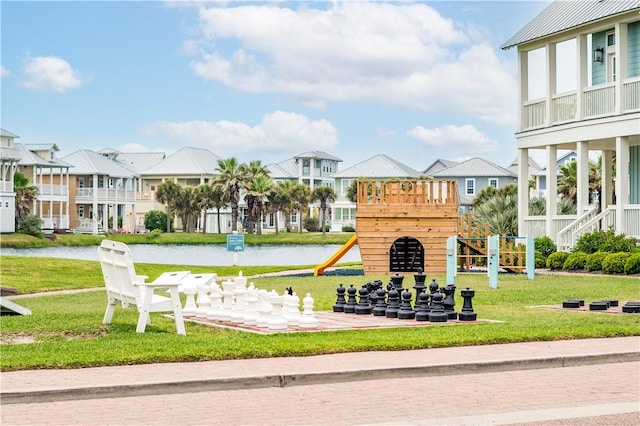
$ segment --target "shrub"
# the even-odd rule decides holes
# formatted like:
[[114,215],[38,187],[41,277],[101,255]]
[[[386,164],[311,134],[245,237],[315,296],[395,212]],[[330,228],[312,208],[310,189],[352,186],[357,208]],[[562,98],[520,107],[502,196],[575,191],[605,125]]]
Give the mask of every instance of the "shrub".
[[587,271],[591,272],[596,271],[602,271],[602,263],[605,258],[609,255],[609,253],[603,252],[594,252],[596,253],[589,254],[585,265]]
[[342,227],[342,232],[355,232],[355,228],[352,226],[346,225]]
[[151,231],[146,235],[149,240],[152,240],[157,238],[164,233],[163,232],[161,229],[154,229]]
[[546,257],[541,254],[540,252],[536,251],[535,254],[535,268],[545,268],[546,266]]
[[603,260],[602,267],[603,272],[607,274],[620,274],[624,273],[625,269],[625,265],[627,260],[632,254],[625,252],[619,252],[610,254]]
[[569,253],[563,252],[556,252],[549,255],[546,261],[546,267],[550,269],[555,270],[562,269],[566,260],[569,256]]
[[534,242],[535,246],[535,250],[541,254],[545,259],[551,254],[557,251],[557,247],[553,240],[547,236],[535,238]]
[[580,270],[585,269],[586,262],[589,255],[585,253],[580,252],[576,252],[569,255],[563,265],[563,270],[569,271]]
[[636,274],[640,273],[640,253],[634,253],[626,260],[624,270],[625,274]]
[[33,216],[26,216],[19,219],[17,223],[17,233],[25,234],[40,238],[44,238],[44,233],[41,228],[42,221],[39,217],[31,215]]
[[586,233],[579,238],[573,251],[576,252],[583,252],[589,254],[601,251],[610,253],[625,252],[631,252],[635,246],[635,239],[632,238],[628,238],[623,234],[616,235],[612,229],[607,231],[597,231],[590,233]]
[[316,232],[320,230],[319,226],[319,222],[317,218],[311,217],[305,217],[303,221],[303,228],[307,230],[309,232]]
[[[150,231],[156,230],[165,231],[166,229],[167,217],[166,213],[160,210],[151,210],[145,214],[144,219],[144,223],[146,228]],[[173,224],[170,225],[173,227]]]

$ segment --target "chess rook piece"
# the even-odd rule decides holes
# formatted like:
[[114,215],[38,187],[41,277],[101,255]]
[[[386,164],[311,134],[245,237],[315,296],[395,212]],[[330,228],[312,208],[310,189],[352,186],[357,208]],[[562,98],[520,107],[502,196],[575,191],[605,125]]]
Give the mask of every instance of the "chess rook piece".
[[346,289],[341,282],[336,290],[337,298],[335,303],[333,306],[333,312],[344,312],[344,306],[346,303],[345,295],[346,291]]
[[458,315],[458,319],[461,321],[475,321],[477,318],[477,314],[473,311],[472,300],[475,294],[474,290],[467,288],[461,291],[460,293],[463,298],[463,306],[460,313]]
[[359,299],[358,303],[355,308],[355,313],[359,315],[368,314],[372,314],[372,307],[369,298],[369,294],[368,290],[366,286],[362,286],[359,291]]
[[409,289],[405,289],[401,294],[402,300],[401,306],[397,314],[398,319],[415,319],[415,312],[412,308],[411,302],[412,298],[412,295]]
[[348,313],[355,313],[355,308],[357,304],[356,296],[357,290],[352,284],[347,290],[347,301],[343,308],[343,312]]
[[432,301],[431,311],[429,315],[429,322],[447,322],[448,316],[443,307],[443,295],[438,291],[431,295]]

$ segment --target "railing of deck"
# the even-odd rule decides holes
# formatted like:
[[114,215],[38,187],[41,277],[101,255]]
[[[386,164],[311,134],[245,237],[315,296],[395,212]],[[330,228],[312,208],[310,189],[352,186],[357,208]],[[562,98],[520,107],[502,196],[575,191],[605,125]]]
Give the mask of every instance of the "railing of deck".
[[558,233],[556,239],[556,244],[559,251],[568,251],[572,249],[580,235],[577,235],[577,230],[587,223],[591,221],[598,213],[597,209],[592,205],[588,210],[584,212],[581,216],[562,227]]
[[546,101],[543,99],[526,102],[523,106],[522,115],[522,130],[544,127],[546,122]]
[[552,119],[553,123],[560,123],[575,120],[577,112],[577,96],[576,92],[572,92],[554,96],[552,100],[552,113],[553,111]]
[[632,79],[626,80],[623,84],[624,102],[623,106],[624,110],[628,112],[640,110],[640,76]]
[[68,196],[68,185],[51,184],[53,185],[47,184],[37,184],[36,186],[38,189],[40,196]]
[[624,212],[623,216],[625,221],[625,235],[630,236],[640,239],[640,204],[636,204],[634,205],[625,205],[623,208]]
[[357,204],[454,204],[458,205],[457,188],[455,181],[444,181],[412,179],[404,180],[359,180],[357,184]]
[[615,113],[615,83],[613,82],[607,84],[586,88],[583,93],[584,118],[591,118],[599,116],[609,115]]

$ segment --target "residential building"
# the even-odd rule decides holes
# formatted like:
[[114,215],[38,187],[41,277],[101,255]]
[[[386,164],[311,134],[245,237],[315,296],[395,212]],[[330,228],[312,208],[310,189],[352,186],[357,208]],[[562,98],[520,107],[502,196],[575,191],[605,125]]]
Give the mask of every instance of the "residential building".
[[[530,190],[530,198],[536,197],[540,197],[544,198],[546,195],[547,184],[546,183],[547,167],[544,167],[533,173],[530,168],[529,172],[529,176],[533,176],[535,180],[535,188]],[[569,163],[576,160],[577,153],[574,151],[570,151],[561,155],[556,162],[556,173],[558,180],[561,176],[561,167],[565,166]]]
[[435,172],[431,173],[431,177],[440,180],[451,180],[456,181],[459,195],[459,208],[460,212],[470,212],[473,210],[472,205],[473,200],[480,191],[489,186],[500,188],[510,184],[516,184],[518,177],[515,173],[490,161],[475,157],[465,161],[458,163]]
[[384,154],[380,154],[363,161],[334,174],[335,184],[335,190],[337,198],[331,206],[331,231],[341,231],[343,226],[355,227],[356,221],[356,203],[349,200],[347,196],[349,187],[356,181],[362,178],[375,179],[414,179],[420,176],[420,172]]
[[17,169],[20,158],[20,152],[15,146],[14,140],[20,137],[3,129],[0,129],[0,233],[11,233],[15,232],[15,213],[16,207],[15,202],[16,198],[16,194],[14,190],[14,176]]
[[[580,235],[598,229],[612,228],[618,233],[640,238],[640,1],[554,1],[503,45],[502,49],[517,48],[519,79],[519,121],[516,136],[520,161],[519,172],[519,231],[521,235],[548,236],[554,239],[560,250],[570,250]],[[576,152],[577,172],[577,218],[556,217],[557,191],[557,150],[571,150]],[[526,187],[529,177],[525,160],[533,150],[542,150],[546,157],[546,216],[528,217],[529,192]],[[590,203],[588,166],[590,154],[594,151],[602,152],[602,185],[599,197],[603,210]],[[534,92],[530,97],[530,89],[540,77],[528,66],[539,56],[544,58],[544,95],[539,97]],[[559,83],[568,76],[575,78],[574,90],[559,89]],[[566,58],[575,58],[568,65]],[[612,172],[615,157],[615,178]]]
[[449,167],[459,163],[451,160],[441,159],[437,159],[423,171],[423,175],[430,176],[434,173],[448,167]]

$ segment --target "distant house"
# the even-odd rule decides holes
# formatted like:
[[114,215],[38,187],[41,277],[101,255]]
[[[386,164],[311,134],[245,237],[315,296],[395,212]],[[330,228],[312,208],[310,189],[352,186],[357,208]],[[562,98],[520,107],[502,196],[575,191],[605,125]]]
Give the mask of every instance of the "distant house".
[[0,203],[0,233],[11,233],[15,232],[15,202],[16,196],[13,183],[14,177],[20,158],[20,152],[15,146],[14,142],[19,136],[0,128]]
[[[536,184],[535,189],[530,190],[530,197],[546,197],[547,184],[546,180],[547,174],[547,166],[529,175],[535,177]],[[577,155],[576,151],[569,151],[558,158],[556,162],[556,174],[558,178],[561,176],[560,167],[566,166],[569,162],[576,161]]]
[[331,207],[331,231],[341,231],[343,226],[348,226],[355,227],[356,217],[356,203],[351,202],[347,197],[347,193],[348,189],[353,182],[360,178],[374,179],[409,178],[416,178],[420,176],[420,172],[386,155],[382,154],[370,158],[354,165],[339,172],[334,175],[335,183],[335,189],[337,198]]
[[451,166],[458,164],[458,162],[449,160],[441,159],[437,159],[423,171],[423,175],[430,176],[434,173]]
[[477,194],[485,188],[491,186],[498,188],[517,183],[517,174],[507,169],[489,161],[479,158],[472,158],[443,169],[431,174],[434,179],[449,180],[455,180],[458,188],[460,205],[460,211],[464,212],[468,212],[472,211],[472,203]]
[[[610,229],[629,236],[640,238],[640,3],[636,1],[554,1],[503,44],[502,49],[516,48],[519,76],[519,121],[516,136],[519,158],[526,159],[532,150],[539,150],[545,153],[547,159],[546,180],[546,216],[528,216],[528,170],[521,163],[519,169],[519,196],[518,205],[519,235],[548,236],[556,242],[559,250],[571,250],[579,237],[585,233],[600,229]],[[557,216],[557,150],[571,150],[575,152],[577,170],[576,201],[577,215]],[[589,157],[593,151],[602,153],[601,189],[598,204],[591,204],[592,196],[589,192]],[[531,57],[543,58],[543,76],[533,72]],[[571,76],[575,81],[574,88],[560,87],[557,83]],[[529,89],[540,81],[545,82],[538,93]],[[571,58],[570,64],[559,59]]]

